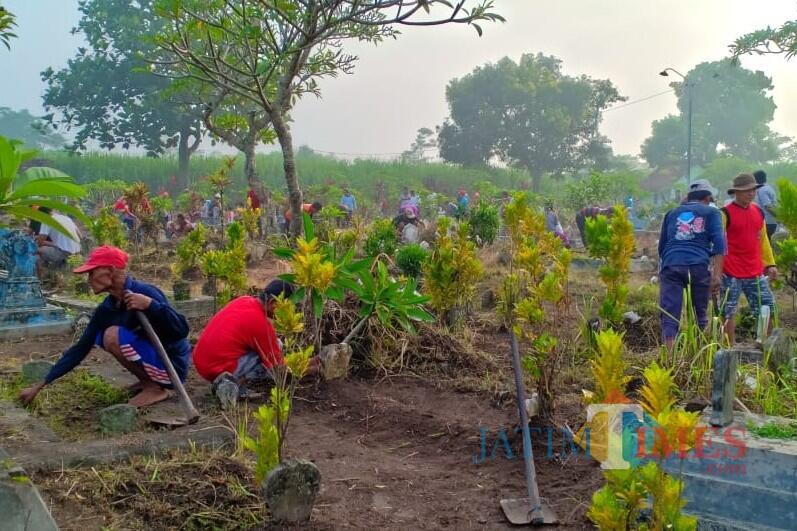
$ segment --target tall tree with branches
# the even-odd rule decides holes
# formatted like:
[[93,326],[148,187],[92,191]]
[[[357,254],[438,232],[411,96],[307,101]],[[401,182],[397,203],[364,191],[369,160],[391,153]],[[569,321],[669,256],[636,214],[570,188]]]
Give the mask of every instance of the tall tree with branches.
[[302,195],[297,176],[289,114],[296,101],[305,94],[320,95],[318,79],[352,73],[357,57],[344,51],[345,40],[376,43],[399,36],[401,26],[436,26],[450,23],[471,25],[481,34],[479,23],[505,20],[494,11],[493,0],[473,0],[473,7],[466,7],[467,0],[278,0],[158,0],[159,14],[169,22],[157,41],[172,57],[153,61],[158,72],[173,77],[192,79],[222,90],[261,109],[269,121],[280,144],[283,156],[283,165],[293,218],[291,229],[294,235],[300,231]]

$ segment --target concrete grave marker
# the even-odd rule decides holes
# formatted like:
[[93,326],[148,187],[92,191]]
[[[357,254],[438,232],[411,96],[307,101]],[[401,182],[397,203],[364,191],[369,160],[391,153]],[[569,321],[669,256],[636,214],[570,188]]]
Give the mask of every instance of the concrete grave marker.
[[727,426],[733,421],[733,409],[737,376],[736,369],[738,353],[732,350],[719,350],[714,354],[713,367],[712,410],[710,424],[721,428]]

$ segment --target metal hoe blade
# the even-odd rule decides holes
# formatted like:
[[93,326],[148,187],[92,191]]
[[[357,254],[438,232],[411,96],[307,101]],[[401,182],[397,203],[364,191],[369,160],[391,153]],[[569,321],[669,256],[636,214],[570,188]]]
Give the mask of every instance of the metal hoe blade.
[[525,404],[525,392],[520,365],[519,349],[517,339],[513,331],[511,331],[512,362],[515,380],[520,420],[523,433],[524,467],[528,498],[508,499],[501,500],[500,504],[507,519],[514,525],[533,525],[537,526],[557,523],[558,519],[551,509],[544,505],[539,495],[528,423],[528,417]]

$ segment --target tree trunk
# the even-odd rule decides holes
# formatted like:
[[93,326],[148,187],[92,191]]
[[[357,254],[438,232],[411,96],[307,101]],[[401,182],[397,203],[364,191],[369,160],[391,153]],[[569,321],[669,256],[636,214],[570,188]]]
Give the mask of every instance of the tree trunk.
[[[177,189],[175,192],[183,191],[189,184],[189,164],[191,155],[196,151],[201,141],[201,125],[197,122],[196,128],[188,127],[182,128],[179,134],[178,153],[178,160]],[[194,141],[189,144],[189,137],[194,136]]]
[[281,110],[275,108],[271,115],[272,122],[280,144],[283,156],[283,164],[288,191],[290,206],[292,214],[292,220],[290,226],[290,232],[293,237],[300,235],[302,224],[302,193],[299,186],[298,177],[296,170],[293,145],[291,133],[289,127]]
[[255,143],[254,136],[250,134],[246,139],[242,150],[245,156],[245,165],[244,169],[247,182],[250,188],[257,190],[257,182],[255,150]]

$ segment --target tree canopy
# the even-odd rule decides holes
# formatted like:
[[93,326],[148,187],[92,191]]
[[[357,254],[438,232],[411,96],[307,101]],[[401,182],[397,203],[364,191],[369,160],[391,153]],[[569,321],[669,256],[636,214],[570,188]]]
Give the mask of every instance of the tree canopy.
[[670,115],[653,123],[652,136],[645,140],[641,148],[643,157],[651,166],[669,165],[684,160],[687,146],[687,125],[689,90],[687,84],[691,84],[693,102],[692,135],[692,157],[696,164],[705,165],[722,153],[761,162],[777,159],[779,152],[779,146],[789,139],[773,132],[769,125],[773,118],[776,106],[770,93],[773,87],[770,78],[760,71],[753,71],[734,65],[729,59],[701,63],[686,74],[686,81],[678,81],[671,84],[678,98],[679,115]]
[[788,60],[797,55],[797,20],[791,20],[776,28],[769,27],[751,32],[736,39],[730,46],[732,56],[736,61],[741,55],[750,54],[764,55],[769,54],[784,54]]
[[507,57],[494,64],[481,66],[462,78],[453,80],[447,85],[446,95],[451,116],[439,129],[440,156],[449,161],[469,165],[487,163],[494,159],[526,169],[534,176],[535,188],[539,189],[540,177],[545,174],[560,174],[586,167],[605,167],[611,154],[608,139],[597,132],[602,113],[610,104],[624,99],[609,80],[596,80],[584,75],[575,77],[563,74],[561,59],[541,54],[524,54],[517,63]]
[[146,58],[157,53],[154,37],[163,25],[153,11],[153,0],[81,0],[79,7],[81,18],[73,33],[83,33],[89,46],[79,48],[76,56],[69,60],[66,68],[56,71],[51,68],[44,71],[41,76],[48,86],[44,96],[45,109],[52,112],[46,117],[49,122],[76,131],[72,149],[85,150],[89,140],[96,141],[104,149],[141,147],[151,156],[157,156],[174,147],[178,148],[180,164],[179,172],[183,177],[187,172],[188,157],[199,145],[201,138],[201,109],[193,88],[150,74]]
[[0,135],[21,141],[23,144],[41,149],[53,148],[57,149],[62,148],[66,145],[67,141],[64,137],[53,131],[51,127],[41,119],[30,114],[27,109],[16,111],[6,107],[0,107]]
[[13,33],[13,28],[17,26],[14,14],[10,12],[1,5],[0,6],[0,42],[10,51],[10,40],[17,37],[15,33]]
[[[479,21],[503,20],[493,9],[491,0],[476,0],[472,8],[467,8],[465,0],[452,3],[447,0],[329,0],[322,2],[295,0],[264,1],[260,0],[157,0],[158,13],[168,20],[168,26],[159,34],[158,43],[168,56],[154,62],[156,71],[176,78],[193,80],[236,99],[237,103],[248,103],[261,110],[270,122],[282,148],[285,174],[293,217],[292,231],[297,235],[300,227],[302,196],[295,167],[293,141],[289,121],[290,110],[299,98],[307,94],[320,95],[318,79],[352,72],[357,57],[344,51],[344,43],[350,39],[375,43],[398,36],[400,25],[433,25],[456,23],[473,25],[480,34]],[[436,16],[443,10],[448,10],[448,16]]]

